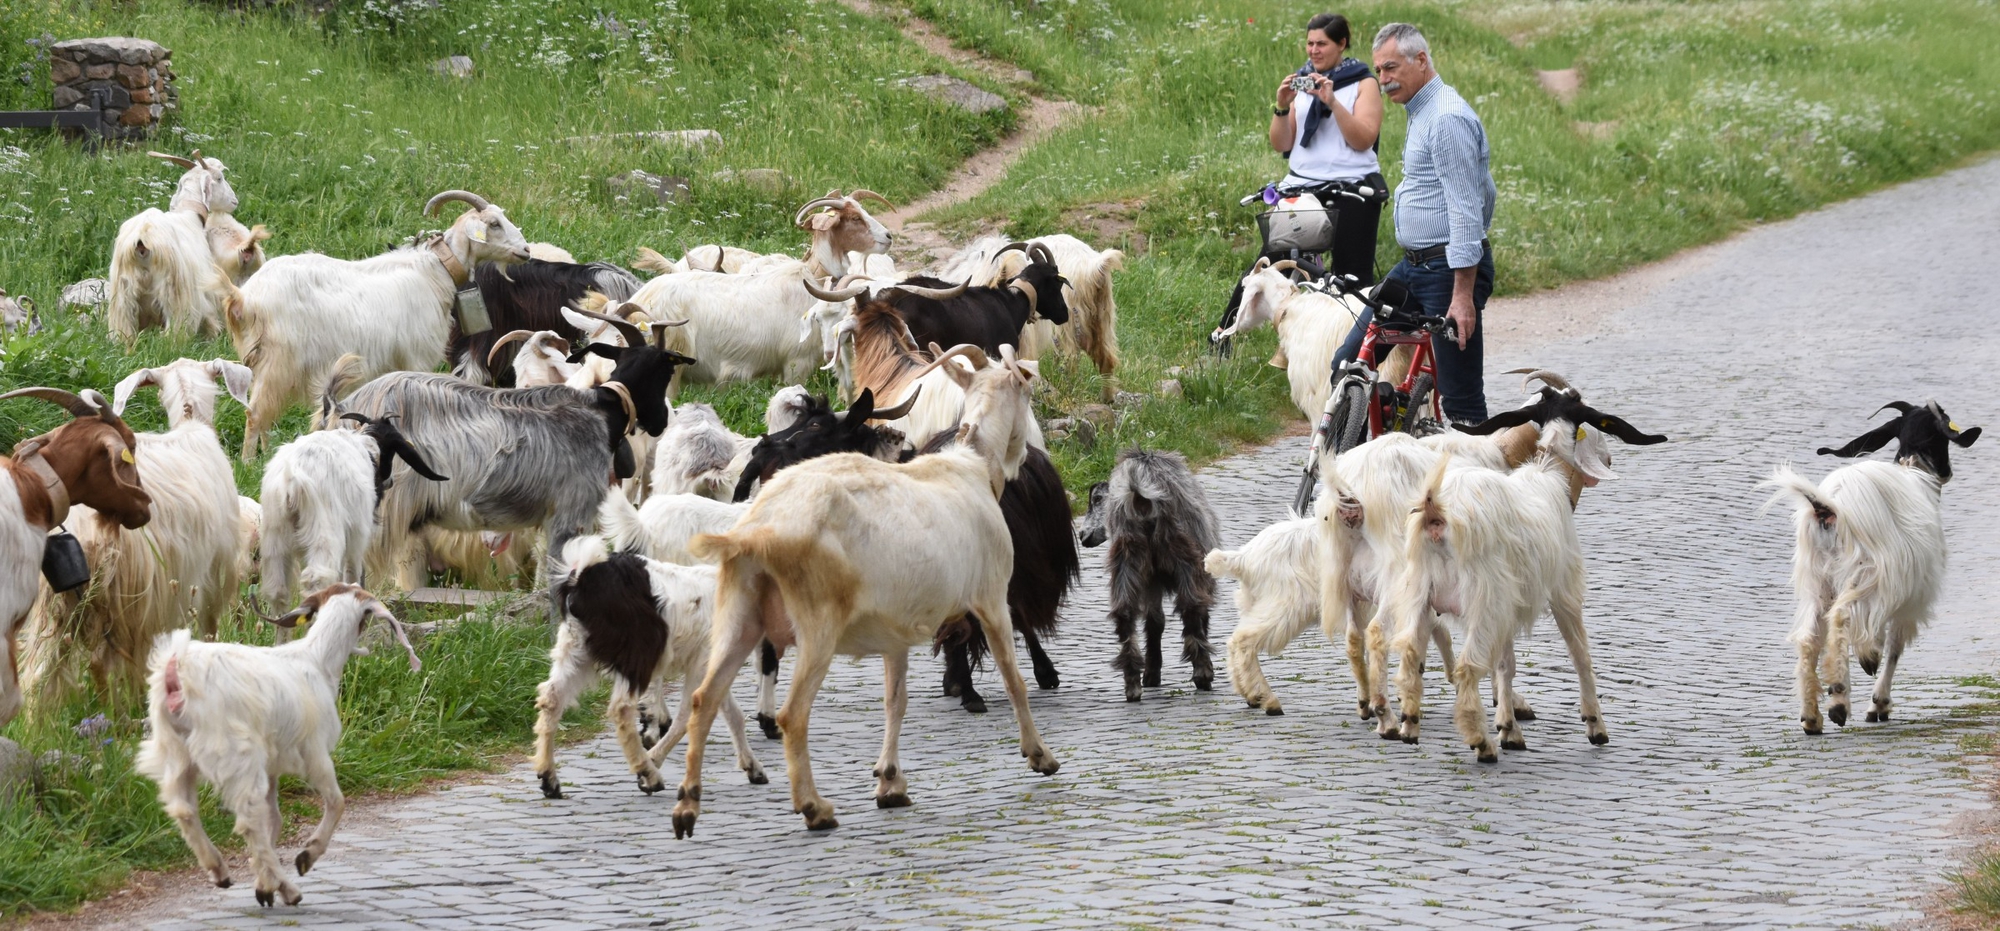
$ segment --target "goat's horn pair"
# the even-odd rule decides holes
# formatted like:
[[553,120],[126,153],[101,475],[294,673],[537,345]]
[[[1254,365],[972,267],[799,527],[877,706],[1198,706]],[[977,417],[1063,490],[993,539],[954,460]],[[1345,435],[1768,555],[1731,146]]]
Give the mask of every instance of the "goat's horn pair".
[[795,215],[794,222],[795,227],[803,225],[806,215],[822,207],[837,207],[844,203],[846,199],[839,197],[822,197],[814,200],[801,207]]
[[892,211],[896,209],[896,205],[880,194],[867,189],[855,189],[848,194],[849,198],[857,201],[863,198],[872,199],[882,204]]
[[889,421],[898,419],[907,415],[914,406],[922,389],[922,385],[917,385],[913,391],[900,403],[893,407],[874,411],[867,419],[877,421]]
[[945,300],[957,297],[964,293],[969,284],[969,280],[950,287],[941,289],[910,285],[906,283],[898,283],[895,288],[919,297],[935,300]]
[[[519,329],[510,332],[499,338],[490,349],[485,363],[489,371],[493,370],[499,352],[502,348],[515,342],[524,342],[533,336],[533,332],[523,329]],[[552,335],[550,342],[562,354],[567,355],[570,349],[568,340],[558,335]]]
[[851,300],[867,291],[869,286],[865,284],[831,290],[819,288],[811,279],[803,279],[802,283],[807,291],[817,299],[829,303],[841,303]]
[[655,348],[665,350],[665,331],[669,328],[683,326],[690,322],[684,319],[675,321],[652,321],[647,324],[652,334],[652,344]]
[[1271,264],[1267,267],[1271,270],[1284,273],[1300,269],[1296,260],[1288,259],[1284,259]]
[[184,169],[194,169],[198,163],[185,157],[154,151],[147,151],[148,156],[164,160]]
[[588,318],[607,323],[614,327],[624,339],[627,346],[639,346],[645,344],[645,336],[636,325],[621,317],[583,310],[572,307],[572,311]]
[[56,404],[64,408],[74,417],[105,415],[109,413],[109,405],[104,403],[102,396],[92,389],[86,389],[86,396],[80,396],[62,389],[47,387],[28,387],[0,394],[0,401],[20,397],[33,397]]
[[1566,391],[1572,394],[1577,394],[1576,390],[1560,375],[1545,369],[1527,367],[1507,371],[1506,374],[1524,374],[1522,386],[1525,393],[1529,393],[1529,384],[1538,379],[1551,387],[1561,391]]
[[1043,264],[1053,265],[1057,264],[1052,253],[1045,244],[1038,242],[1029,243],[1027,253],[1031,261]]
[[427,203],[424,210],[426,216],[433,215],[441,204],[448,201],[459,201],[467,204],[475,210],[483,210],[491,205],[488,201],[476,194],[467,191],[454,189],[435,194]]
[[1030,248],[1030,244],[1024,241],[1015,241],[1007,244],[999,249],[995,254],[996,257],[1010,251],[1020,251],[1024,253],[1028,252]]

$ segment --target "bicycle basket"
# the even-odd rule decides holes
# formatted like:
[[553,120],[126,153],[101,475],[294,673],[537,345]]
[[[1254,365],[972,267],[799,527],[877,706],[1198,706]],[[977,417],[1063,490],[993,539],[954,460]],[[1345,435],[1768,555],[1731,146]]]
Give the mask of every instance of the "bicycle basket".
[[1306,194],[1280,201],[1275,208],[1259,215],[1256,220],[1266,253],[1295,249],[1302,253],[1322,253],[1330,250],[1333,245],[1338,213],[1337,208],[1324,207],[1313,195]]

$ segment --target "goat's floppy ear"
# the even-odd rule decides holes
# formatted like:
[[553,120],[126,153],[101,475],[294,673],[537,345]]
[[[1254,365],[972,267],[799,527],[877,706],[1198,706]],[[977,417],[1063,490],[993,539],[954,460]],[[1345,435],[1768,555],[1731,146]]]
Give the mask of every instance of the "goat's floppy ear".
[[1664,435],[1655,435],[1643,433],[1619,417],[1600,414],[1593,420],[1594,425],[1608,435],[1615,437],[1629,445],[1650,445],[1666,442],[1668,438]]
[[379,618],[389,625],[397,641],[407,651],[411,672],[419,672],[422,668],[421,662],[418,658],[403,626],[381,602],[372,598],[367,599],[366,615]]
[[1962,448],[1968,447],[1981,435],[1983,428],[1976,426],[1950,436],[1950,441]]
[[204,367],[211,377],[220,378],[229,394],[241,404],[248,404],[253,372],[246,366],[233,360],[215,359],[205,363]]
[[806,221],[806,227],[816,231],[824,231],[834,228],[840,220],[840,215],[831,211],[826,211],[809,217]]
[[375,437],[383,452],[378,470],[390,461],[390,454],[402,459],[419,475],[432,481],[449,481],[448,477],[439,474],[433,470],[395,425],[396,415],[390,414],[375,422],[369,432]]
[[1498,414],[1478,424],[1455,424],[1454,428],[1461,432],[1476,435],[1488,435],[1500,430],[1528,423],[1539,423],[1541,417],[1546,415],[1540,403]]
[[1903,419],[1899,416],[1856,438],[1841,448],[1821,447],[1816,451],[1818,455],[1832,455],[1843,458],[1849,458],[1877,451],[1899,435]]
[[118,383],[114,389],[114,399],[110,409],[113,414],[121,416],[132,395],[138,388],[159,385],[158,375],[155,369],[145,368],[132,373]]
[[872,388],[864,388],[846,412],[840,416],[843,423],[862,423],[874,416],[874,399]]

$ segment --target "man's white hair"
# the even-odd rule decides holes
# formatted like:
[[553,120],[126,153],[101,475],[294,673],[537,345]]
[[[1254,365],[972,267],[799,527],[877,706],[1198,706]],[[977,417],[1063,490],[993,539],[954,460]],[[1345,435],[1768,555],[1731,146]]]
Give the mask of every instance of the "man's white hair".
[[1378,32],[1373,40],[1372,49],[1379,50],[1392,40],[1397,43],[1399,52],[1406,58],[1414,58],[1417,54],[1430,52],[1428,42],[1416,26],[1406,23],[1395,22],[1385,25]]

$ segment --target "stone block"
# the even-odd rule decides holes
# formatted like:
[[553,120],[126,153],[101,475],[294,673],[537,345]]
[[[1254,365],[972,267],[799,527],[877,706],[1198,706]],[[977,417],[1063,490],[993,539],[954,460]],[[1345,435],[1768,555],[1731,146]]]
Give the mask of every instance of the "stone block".
[[115,69],[118,82],[128,89],[135,89],[148,86],[152,83],[148,68],[142,65],[122,64]]
[[434,62],[431,67],[434,72],[448,77],[467,78],[474,73],[474,63],[472,59],[463,55],[455,55]]
[[151,64],[169,57],[170,50],[150,40],[127,37],[103,37],[68,40],[54,44],[50,51],[81,61],[86,60],[141,65]]
[[53,91],[53,105],[55,109],[66,109],[85,100],[84,94],[79,90],[73,87],[63,86],[56,86]]
[[59,85],[67,84],[80,79],[83,73],[82,67],[75,62],[67,58],[52,56],[50,62],[50,75],[52,83]]
[[130,91],[114,82],[106,81],[92,81],[76,87],[86,100],[101,93],[104,107],[108,109],[121,110],[133,104]]
[[1008,104],[1005,98],[984,90],[961,79],[940,74],[934,74],[901,79],[898,84],[922,92],[951,105],[972,113],[982,113],[1006,108]]
[[106,62],[88,64],[84,69],[86,79],[93,80],[108,80],[114,76],[116,65]]
[[130,91],[130,98],[135,103],[139,103],[150,104],[155,102],[156,94],[151,86],[136,88]]
[[607,179],[607,185],[615,196],[631,201],[643,201],[648,195],[661,206],[685,202],[691,192],[691,186],[687,178],[671,176],[657,176],[637,168],[622,175],[613,176]]
[[127,126],[144,126],[151,125],[155,118],[151,107],[145,106],[130,106],[123,111],[118,120],[119,124]]

